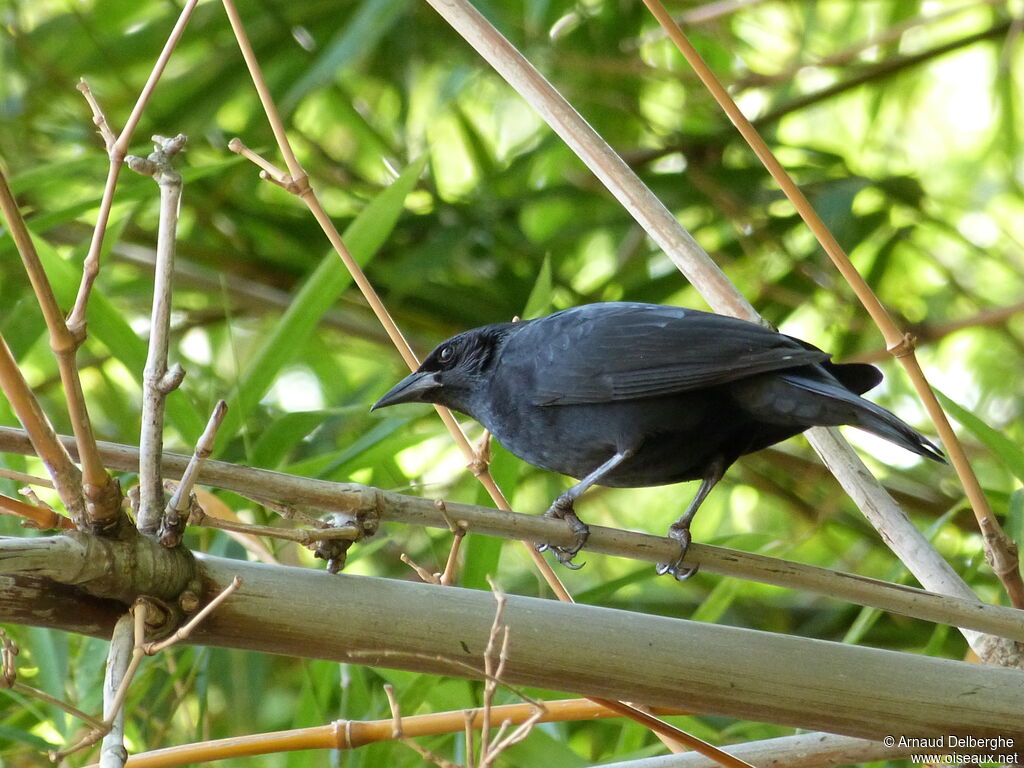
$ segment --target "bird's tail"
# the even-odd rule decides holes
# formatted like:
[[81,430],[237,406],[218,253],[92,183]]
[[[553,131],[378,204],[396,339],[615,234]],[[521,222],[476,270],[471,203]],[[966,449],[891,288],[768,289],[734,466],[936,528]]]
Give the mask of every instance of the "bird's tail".
[[846,417],[841,423],[857,427],[881,437],[912,452],[941,463],[946,463],[944,455],[937,446],[894,414],[878,405],[861,397],[845,388],[826,381],[821,381],[808,377],[787,374],[782,376],[787,382],[800,388],[829,398],[845,405]]

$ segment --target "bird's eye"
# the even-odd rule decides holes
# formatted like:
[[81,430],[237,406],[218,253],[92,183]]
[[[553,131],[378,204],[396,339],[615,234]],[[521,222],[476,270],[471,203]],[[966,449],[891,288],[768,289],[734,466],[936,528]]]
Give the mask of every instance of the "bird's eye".
[[451,346],[445,346],[440,350],[438,354],[438,358],[439,362],[444,363],[450,362],[453,357],[454,352]]

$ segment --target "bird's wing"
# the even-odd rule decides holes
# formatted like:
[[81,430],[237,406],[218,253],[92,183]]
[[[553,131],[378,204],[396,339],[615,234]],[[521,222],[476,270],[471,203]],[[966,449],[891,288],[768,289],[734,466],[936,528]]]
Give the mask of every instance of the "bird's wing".
[[827,361],[828,354],[759,325],[732,318],[688,309],[624,303],[582,306],[535,321],[513,337],[520,359],[530,359],[529,370],[524,372],[533,405],[565,405],[643,399],[719,385],[761,373]]

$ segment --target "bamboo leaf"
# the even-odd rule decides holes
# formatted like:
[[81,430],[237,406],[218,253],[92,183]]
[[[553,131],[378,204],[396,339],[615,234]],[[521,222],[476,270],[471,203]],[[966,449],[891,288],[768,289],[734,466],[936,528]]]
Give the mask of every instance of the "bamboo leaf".
[[[231,406],[219,434],[219,448],[236,432],[270,387],[277,376],[295,357],[302,348],[324,314],[353,280],[333,250],[326,254],[300,288],[286,311],[266,336],[246,366],[229,401]],[[343,238],[353,258],[361,265],[365,265],[385,242],[402,212],[405,200],[423,169],[426,160],[422,159],[409,165],[396,181],[377,196],[345,230]]]

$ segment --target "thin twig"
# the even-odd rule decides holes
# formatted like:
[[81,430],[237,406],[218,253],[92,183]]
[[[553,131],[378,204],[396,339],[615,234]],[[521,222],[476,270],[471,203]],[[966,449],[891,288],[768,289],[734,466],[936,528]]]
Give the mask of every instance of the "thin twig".
[[27,503],[4,495],[0,495],[0,514],[7,514],[23,518],[28,526],[43,530],[55,529],[70,530],[77,528],[74,522],[69,518],[59,514],[50,508]]
[[454,583],[454,575],[461,546],[468,531],[468,525],[464,520],[453,521],[449,518],[444,500],[437,499],[434,504],[449,523],[449,529],[453,535],[452,543],[447,561],[444,569],[440,576],[439,581],[442,586],[448,586]]
[[[925,322],[913,326],[913,331],[918,347],[922,344],[938,341],[963,329],[975,327],[997,327],[1002,326],[1015,315],[1024,313],[1024,301],[1011,305],[983,310],[974,315],[956,320],[937,322]],[[888,349],[878,348],[865,352],[852,355],[845,361],[872,363],[888,359],[892,356]]]
[[195,449],[178,486],[168,502],[161,521],[159,536],[162,543],[166,546],[176,546],[180,541],[185,522],[187,521],[191,495],[203,463],[212,453],[216,434],[227,412],[227,403],[223,400],[219,400],[215,407],[204,431],[197,442]]
[[433,573],[415,563],[404,552],[400,556],[401,561],[413,569],[425,583],[431,583],[443,586],[451,586],[454,582],[454,574],[461,545],[469,529],[465,521],[454,521],[449,518],[445,502],[438,498],[434,503],[448,524],[449,529],[452,534],[452,544],[447,558],[445,567],[442,572]]
[[196,505],[189,510],[188,524],[212,528],[254,536],[263,536],[280,540],[294,542],[307,547],[323,541],[357,541],[364,535],[356,524],[316,529],[289,529],[271,526],[238,522],[210,515]]
[[139,507],[136,514],[138,531],[153,536],[158,530],[165,507],[160,462],[162,450],[166,398],[182,381],[184,371],[179,364],[168,370],[168,352],[176,235],[182,189],[182,177],[172,166],[175,157],[184,148],[186,137],[180,134],[172,138],[153,136],[155,150],[146,158],[128,156],[125,161],[133,171],[153,178],[160,188],[160,210],[148,352],[143,375],[143,395],[140,443]]
[[1024,583],[1019,569],[1017,547],[1003,531],[995,518],[958,438],[929,384],[914,354],[914,338],[898,328],[871,288],[860,274],[834,236],[760,135],[666,10],[659,0],[643,0],[709,91],[793,205],[881,331],[889,351],[904,367],[936,428],[967,495],[983,533],[987,559],[1006,590],[1014,607],[1024,608]]
[[113,132],[103,111],[84,76],[76,87],[83,95],[91,109],[93,114],[93,122],[97,127],[103,140],[106,151],[110,155],[114,150],[117,138]]
[[20,472],[6,468],[0,468],[0,478],[10,480],[28,485],[52,488],[53,484],[52,480],[38,476]]
[[142,651],[147,655],[152,655],[188,638],[198,625],[204,620],[225,600],[241,587],[242,580],[236,575],[229,585],[208,602],[198,613],[183,626],[174,632],[170,637],[158,642],[145,643],[142,647]]
[[421,757],[441,768],[460,768],[456,764],[441,757],[423,747],[413,740],[405,737],[399,703],[395,694],[393,685],[389,683],[384,685],[384,689],[392,716],[392,731],[391,738],[402,743],[416,751]]
[[737,80],[731,84],[730,90],[735,92],[754,87],[763,87],[780,83],[792,83],[801,69],[812,67],[834,67],[847,64],[866,51],[881,46],[897,42],[910,30],[937,22],[983,6],[1004,5],[1006,0],[972,0],[972,2],[935,12],[920,14],[889,26],[880,32],[859,41],[835,53],[813,60],[801,60],[781,71],[771,75],[751,74]]
[[[39,456],[43,461],[66,508],[79,526],[85,525],[89,519],[86,500],[82,492],[83,474],[72,462],[65,448],[57,441],[55,431],[26,383],[6,342],[0,336],[0,385],[19,419],[28,432]],[[51,287],[4,174],[0,170],[0,208],[25,266],[48,327],[54,352],[63,347],[66,353],[58,354],[58,363],[69,401],[69,408],[80,416],[85,406],[82,399],[71,402],[73,397],[81,395],[81,387],[73,361],[66,352],[69,346],[73,357],[73,345]],[[72,415],[80,455],[87,454],[92,474],[86,474],[86,480],[95,484],[98,474],[110,482],[96,455],[95,443],[85,437],[93,438],[87,415],[84,424]],[[73,385],[68,388],[69,378]]]
[[52,761],[57,762],[74,753],[91,746],[102,738],[103,742],[99,764],[100,768],[118,768],[124,764],[128,756],[123,743],[124,714],[123,701],[132,677],[143,657],[138,651],[137,637],[144,631],[145,611],[133,609],[122,615],[115,624],[109,647],[103,688],[104,716],[98,727],[93,728],[74,744],[49,755]]
[[[114,194],[122,166],[135,130],[172,53],[176,47],[199,0],[186,0],[177,21],[160,53],[123,129],[111,146],[107,146],[110,163],[98,214],[89,250],[84,262],[82,279],[74,306],[66,323],[73,333],[84,328],[87,306],[92,287],[99,273],[100,255],[113,203]],[[109,131],[109,122],[86,84],[86,88],[80,88],[88,100],[96,125],[106,124]],[[104,143],[108,145],[108,136],[104,134]]]
[[115,625],[108,656],[107,671],[104,684],[104,718],[74,745],[50,755],[55,762],[95,743],[102,737],[103,743],[99,768],[117,768],[125,763],[127,755],[123,745],[124,705],[131,683],[143,660],[183,640],[225,600],[241,586],[241,581],[237,576],[186,624],[164,641],[145,643],[146,623],[151,603],[145,598],[137,599],[129,612],[123,615]]

